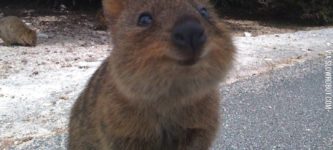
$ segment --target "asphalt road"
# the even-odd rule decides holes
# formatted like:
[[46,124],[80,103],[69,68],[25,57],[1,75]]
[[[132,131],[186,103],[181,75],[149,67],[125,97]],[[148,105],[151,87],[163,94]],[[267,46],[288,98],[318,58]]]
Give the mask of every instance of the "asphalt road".
[[287,67],[276,71],[272,71],[264,74],[223,87],[223,91],[224,99],[221,107],[223,108],[223,119],[220,132],[217,140],[214,149],[219,150],[235,150],[248,149],[252,150],[267,149],[299,150],[303,149],[320,150],[333,150],[333,110],[329,111],[325,110],[324,74],[324,58],[310,60],[291,67]]
[[[272,71],[259,75],[228,85],[222,86],[223,99],[221,106],[221,117],[222,116],[220,133],[213,147],[214,150],[239,150],[244,149],[248,150],[273,149],[291,150],[296,149],[329,150],[333,150],[333,111],[329,111],[325,110],[324,101],[324,59],[320,58],[301,63],[294,66]],[[38,149],[53,150],[65,149],[66,141],[66,135],[63,134],[58,136],[36,138],[25,144],[18,147],[13,147],[12,149],[34,150]]]

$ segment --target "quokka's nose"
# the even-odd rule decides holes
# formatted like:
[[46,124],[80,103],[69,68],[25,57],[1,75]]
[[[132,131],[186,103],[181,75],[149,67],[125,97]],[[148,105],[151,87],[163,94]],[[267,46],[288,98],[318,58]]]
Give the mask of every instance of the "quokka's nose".
[[189,18],[181,18],[175,25],[172,32],[172,40],[175,45],[182,50],[183,49],[185,49],[191,51],[191,53],[196,53],[200,52],[207,39],[204,29],[200,23],[200,22],[192,18],[187,17]]

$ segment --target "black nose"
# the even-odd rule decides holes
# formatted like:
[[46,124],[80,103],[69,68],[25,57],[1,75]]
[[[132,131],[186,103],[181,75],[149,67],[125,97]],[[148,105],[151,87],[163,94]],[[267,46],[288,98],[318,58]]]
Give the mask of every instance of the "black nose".
[[200,23],[200,22],[194,19],[190,18],[181,18],[175,25],[172,32],[172,39],[174,44],[181,49],[185,49],[189,50],[193,53],[198,53],[199,50],[200,52],[207,39],[204,29]]

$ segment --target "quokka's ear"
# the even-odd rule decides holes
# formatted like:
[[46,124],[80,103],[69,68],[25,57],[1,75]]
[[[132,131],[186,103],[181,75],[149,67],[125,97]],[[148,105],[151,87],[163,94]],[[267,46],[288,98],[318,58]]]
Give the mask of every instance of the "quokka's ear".
[[127,0],[103,0],[103,4],[104,14],[108,22],[112,23],[111,24],[116,22],[122,12],[123,11]]

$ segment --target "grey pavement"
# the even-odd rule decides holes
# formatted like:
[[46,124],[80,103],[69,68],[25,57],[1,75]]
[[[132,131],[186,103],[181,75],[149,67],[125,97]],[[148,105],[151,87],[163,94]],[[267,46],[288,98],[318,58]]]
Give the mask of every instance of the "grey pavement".
[[223,108],[221,128],[218,138],[214,147],[217,150],[227,150],[254,149],[254,150],[263,149],[271,150],[275,149],[288,150],[299,150],[303,149],[312,150],[333,150],[333,110],[329,111],[325,110],[324,67],[325,62],[323,58],[316,59],[307,61],[291,67],[287,67],[279,70],[273,71],[222,87],[222,91],[224,98],[221,108]]

